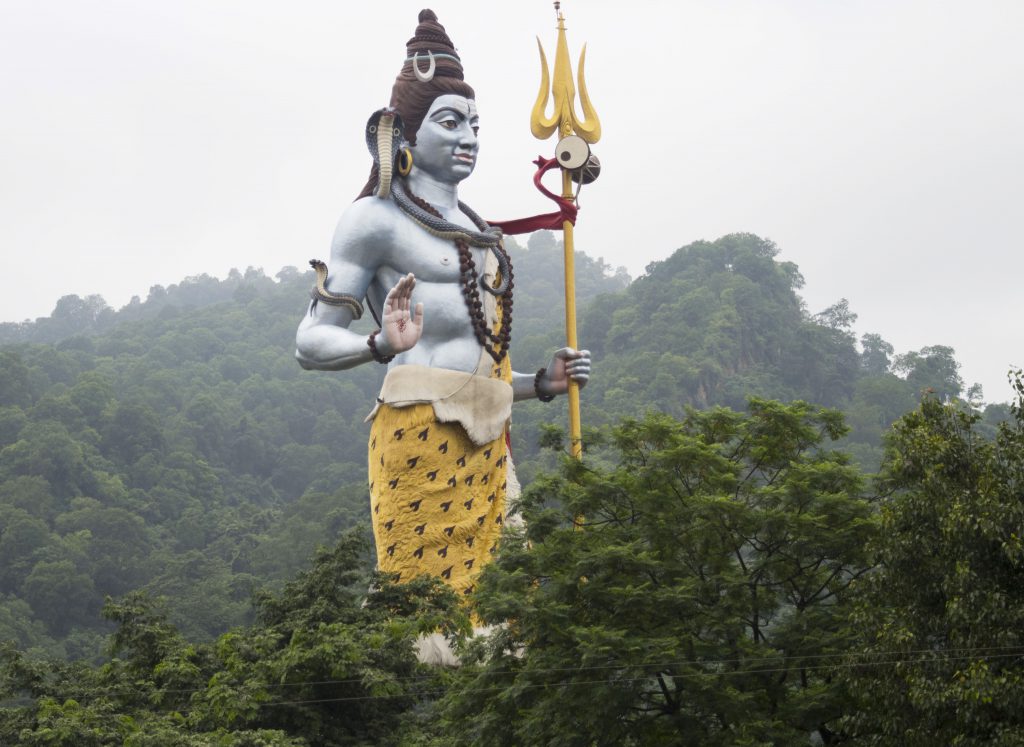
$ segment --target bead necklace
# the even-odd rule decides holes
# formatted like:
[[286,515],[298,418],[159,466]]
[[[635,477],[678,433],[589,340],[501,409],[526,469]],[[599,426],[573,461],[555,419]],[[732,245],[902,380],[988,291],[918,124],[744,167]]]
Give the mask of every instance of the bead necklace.
[[[501,242],[495,247],[496,252],[500,253],[508,272],[506,291],[495,300],[501,305],[501,322],[497,334],[493,333],[488,326],[478,288],[482,283],[477,272],[475,263],[468,241],[457,237],[454,242],[459,254],[461,288],[476,339],[496,363],[501,363],[507,354],[510,345],[511,333],[514,278],[510,259]],[[442,218],[441,214],[431,205],[406,189],[406,193],[415,204],[428,213],[438,218]],[[484,225],[478,225],[481,231],[487,229],[486,223],[471,213],[471,216]]]

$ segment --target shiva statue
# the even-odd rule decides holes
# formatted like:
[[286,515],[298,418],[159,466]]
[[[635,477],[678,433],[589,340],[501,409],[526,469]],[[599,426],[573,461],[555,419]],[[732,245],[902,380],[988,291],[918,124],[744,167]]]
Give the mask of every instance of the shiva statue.
[[[424,572],[441,578],[459,593],[471,594],[477,574],[495,551],[510,500],[516,499],[518,488],[507,444],[512,401],[535,398],[547,401],[567,392],[569,379],[585,386],[592,368],[589,351],[564,348],[555,352],[549,364],[535,373],[514,373],[509,362],[514,284],[512,261],[503,246],[501,229],[489,225],[459,199],[458,185],[474,171],[479,147],[479,119],[473,89],[465,83],[460,56],[433,11],[423,10],[392,92],[390,106],[373,114],[365,132],[373,163],[366,187],[337,223],[328,264],[312,261],[318,277],[310,305],[296,332],[296,359],[306,369],[340,370],[375,361],[389,367],[372,413],[368,452],[371,513],[379,569],[407,581]],[[348,329],[364,312],[364,302],[380,328],[367,338]]]

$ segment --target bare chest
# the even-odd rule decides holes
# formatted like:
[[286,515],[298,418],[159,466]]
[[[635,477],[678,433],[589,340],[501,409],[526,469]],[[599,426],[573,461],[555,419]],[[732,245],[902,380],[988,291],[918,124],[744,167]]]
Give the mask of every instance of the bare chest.
[[[394,272],[396,281],[402,275],[413,273],[419,282],[461,284],[461,275],[459,251],[453,240],[436,237],[409,221],[403,221],[400,229],[396,232],[395,241],[390,251],[386,267]],[[481,273],[486,258],[485,249],[470,248],[477,271]]]
[[[452,240],[435,237],[409,221],[403,221],[404,225],[394,233],[395,241],[390,247],[386,261],[378,268],[374,283],[381,302],[388,289],[394,286],[402,276],[412,273],[417,280],[411,303],[422,303],[424,310],[423,336],[418,347],[420,353],[458,341],[470,343],[473,350],[477,350],[470,312],[465,297],[458,249]],[[480,282],[486,275],[488,249],[470,248],[477,275],[471,282]]]

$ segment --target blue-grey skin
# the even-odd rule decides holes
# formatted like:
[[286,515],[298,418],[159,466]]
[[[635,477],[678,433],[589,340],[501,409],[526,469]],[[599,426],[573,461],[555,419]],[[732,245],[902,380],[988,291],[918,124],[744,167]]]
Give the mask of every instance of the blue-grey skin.
[[[340,218],[332,244],[326,288],[333,294],[347,293],[361,299],[366,294],[375,309],[382,310],[382,329],[374,341],[380,355],[396,355],[390,366],[413,364],[471,372],[476,369],[481,354],[462,294],[457,250],[451,240],[434,237],[413,223],[391,200],[370,197],[355,201]],[[411,192],[433,205],[447,221],[474,230],[476,225],[458,208],[458,184],[473,172],[478,152],[478,118],[475,101],[449,93],[434,100],[416,135],[417,144],[412,147],[413,165],[408,181]],[[319,303],[304,316],[296,335],[296,358],[305,369],[344,370],[373,360],[365,336],[347,330],[354,316],[348,308]],[[538,385],[543,395],[565,394],[570,377],[583,387],[589,379],[591,364],[590,351],[563,348],[555,353]],[[535,398],[534,374],[513,373],[514,399]],[[484,267],[486,249],[472,249],[477,268]]]

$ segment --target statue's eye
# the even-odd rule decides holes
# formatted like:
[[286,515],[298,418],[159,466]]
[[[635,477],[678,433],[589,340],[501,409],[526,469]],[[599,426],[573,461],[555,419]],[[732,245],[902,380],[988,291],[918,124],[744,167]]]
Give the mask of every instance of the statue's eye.
[[447,119],[440,122],[439,124],[446,129],[453,130],[457,128],[458,124],[454,119]]
[[475,125],[472,128],[474,134],[476,137],[479,133],[479,126]]

